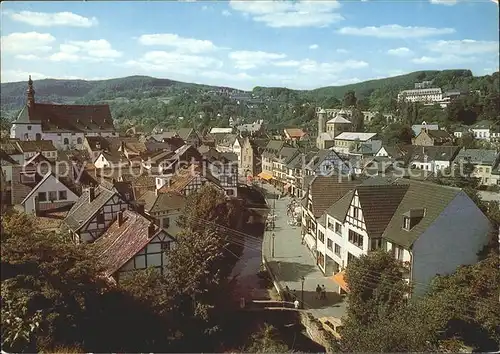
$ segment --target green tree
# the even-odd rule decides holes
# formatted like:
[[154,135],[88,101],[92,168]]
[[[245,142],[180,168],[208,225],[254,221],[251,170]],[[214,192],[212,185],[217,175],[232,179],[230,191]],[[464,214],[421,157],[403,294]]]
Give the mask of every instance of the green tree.
[[363,132],[364,130],[364,116],[361,110],[357,108],[354,108],[352,114],[352,119],[351,117],[352,122],[352,126],[355,132]]
[[259,331],[252,335],[251,342],[242,352],[255,353],[285,353],[290,351],[287,345],[281,341],[278,337],[278,332],[276,328],[271,325],[264,323],[264,327],[261,327]]
[[356,107],[357,101],[356,95],[354,91],[352,90],[350,90],[346,92],[343,99],[342,106],[345,108],[351,108]]

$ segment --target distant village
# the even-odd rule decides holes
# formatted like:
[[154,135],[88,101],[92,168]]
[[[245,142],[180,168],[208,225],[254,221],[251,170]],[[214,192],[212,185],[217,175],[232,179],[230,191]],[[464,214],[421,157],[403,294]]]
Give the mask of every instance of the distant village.
[[[26,104],[12,125],[9,138],[0,143],[2,209],[11,208],[34,215],[50,225],[50,219],[58,219],[76,244],[93,242],[100,248],[108,276],[117,279],[129,271],[153,266],[161,269],[168,259],[168,252],[174,244],[179,230],[176,221],[189,195],[208,184],[224,193],[227,198],[239,198],[239,187],[267,184],[298,201],[299,212],[295,215],[304,243],[317,261],[317,266],[325,276],[335,276],[339,293],[348,291],[342,276],[351,259],[378,248],[391,250],[396,258],[407,265],[407,278],[425,285],[436,275],[452,272],[458,265],[474,263],[477,252],[488,242],[489,221],[462,189],[433,183],[430,179],[465,163],[473,166],[472,175],[485,187],[500,186],[500,156],[498,148],[468,150],[454,143],[468,131],[476,139],[494,144],[500,142],[500,131],[485,121],[464,129],[449,132],[432,122],[414,125],[412,144],[388,146],[374,133],[352,131],[352,110],[316,108],[317,132],[307,132],[299,127],[289,127],[280,132],[267,132],[265,120],[244,124],[232,119],[228,127],[213,127],[206,133],[187,128],[170,131],[156,130],[149,134],[129,132],[123,135],[117,131],[108,105],[65,105],[36,102],[35,87],[31,77],[27,84]],[[443,93],[423,82],[414,90],[400,92],[399,99],[445,105],[458,93]],[[232,92],[234,98],[241,101],[260,100],[242,93]],[[369,122],[378,112],[363,112],[365,121]],[[386,114],[387,123],[397,120],[394,116]]]

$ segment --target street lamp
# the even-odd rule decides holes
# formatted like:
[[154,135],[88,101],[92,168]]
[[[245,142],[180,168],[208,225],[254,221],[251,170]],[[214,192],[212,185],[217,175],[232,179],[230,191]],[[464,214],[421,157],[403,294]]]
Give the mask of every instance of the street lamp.
[[275,254],[275,233],[273,233],[272,236],[272,258],[274,258]]
[[304,276],[301,276],[301,307],[304,308],[304,282],[305,280]]

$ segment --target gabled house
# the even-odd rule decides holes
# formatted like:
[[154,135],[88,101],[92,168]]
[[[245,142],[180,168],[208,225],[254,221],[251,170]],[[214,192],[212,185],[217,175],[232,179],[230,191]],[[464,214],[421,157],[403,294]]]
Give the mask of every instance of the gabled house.
[[202,163],[196,163],[186,167],[182,168],[176,171],[157,192],[160,193],[174,192],[186,196],[197,191],[207,183],[224,192],[226,192],[217,178],[212,175],[209,169],[203,168]]
[[277,156],[273,158],[273,178],[272,182],[277,188],[286,193],[289,193],[291,189],[291,184],[287,182],[287,177],[288,171],[287,166],[300,152],[298,148],[290,147],[282,147]]
[[16,143],[19,140],[14,140],[10,139],[8,140],[0,141],[0,150],[2,150],[14,160],[19,164],[24,164],[25,160],[24,158],[24,154],[20,151]]
[[211,148],[203,154],[203,163],[206,168],[213,176],[219,180],[220,184],[225,190],[225,195],[232,197],[237,197],[238,187],[238,159],[236,154],[228,152],[224,153],[219,152],[213,148]]
[[287,146],[284,141],[278,140],[270,140],[265,147],[263,151],[261,156],[262,166],[262,173],[270,176],[269,179],[271,179],[273,175],[273,160],[278,154],[282,147]]
[[191,145],[196,148],[201,145],[201,138],[193,128],[182,128],[177,131],[178,136],[182,139],[184,140],[185,144],[187,144]]
[[347,132],[342,132],[334,138],[334,144],[333,148],[336,152],[344,154],[348,154],[358,144],[362,143],[366,143],[374,139],[378,135],[375,133]]
[[399,161],[403,160],[413,151],[414,147],[414,146],[410,145],[404,146],[397,146],[399,145],[390,146],[382,145],[379,150],[375,153],[375,157],[386,157]]
[[317,231],[318,266],[327,275],[333,275],[341,289],[345,269],[353,259],[374,250],[381,249],[392,252],[395,258],[401,262],[403,278],[414,286],[412,294],[418,296],[423,294],[434,276],[452,273],[459,265],[474,264],[477,260],[477,253],[488,243],[491,226],[487,218],[462,189],[423,182],[401,179],[391,184],[363,184],[347,193],[325,211]]
[[176,192],[170,191],[172,192],[160,193],[148,191],[139,198],[138,203],[143,203],[145,215],[146,215],[155,220],[155,224],[159,226],[166,231],[170,235],[176,237],[181,228],[177,225],[177,221],[186,202],[186,198],[182,195]]
[[425,170],[434,173],[444,170],[450,166],[462,147],[456,146],[416,146],[412,152],[409,164],[410,168],[415,168]]
[[418,146],[435,146],[448,145],[452,145],[454,140],[452,135],[444,130],[430,130],[424,127],[416,137],[412,139],[412,144]]
[[414,136],[418,136],[423,129],[427,129],[429,131],[434,130],[438,130],[440,129],[438,124],[427,124],[425,121],[421,123],[423,124],[416,124],[411,126]]
[[110,146],[109,142],[105,137],[97,136],[86,136],[83,143],[83,148],[87,151],[91,159],[94,160],[98,157],[101,152],[106,151],[110,151]]
[[322,216],[326,209],[336,202],[348,192],[357,186],[362,183],[362,179],[354,179],[349,176],[330,175],[332,176],[316,176],[310,181],[306,192],[301,204],[302,212],[302,236],[310,249],[314,250],[316,246],[316,239],[317,225],[320,217]]
[[111,223],[116,219],[118,212],[124,209],[132,209],[131,202],[127,202],[127,196],[121,195],[114,185],[108,186],[102,184],[97,187],[91,187],[85,190],[70,210],[63,222],[68,228],[73,239],[77,243],[86,243],[93,242],[99,238],[108,228]]
[[129,166],[130,162],[124,155],[119,152],[111,152],[101,151],[93,161],[94,166],[98,169],[109,168],[116,168],[120,167]]
[[239,174],[247,177],[248,178],[252,178],[259,175],[262,171],[262,164],[261,157],[262,152],[267,144],[268,140],[264,139],[256,139],[249,137],[244,138],[241,150],[241,161]]
[[471,176],[478,178],[481,185],[500,185],[500,178],[498,175],[498,166],[500,162],[500,154],[497,150],[487,149],[469,149],[463,148],[456,156],[453,163],[456,166],[460,164],[470,163],[474,166],[474,170]]
[[24,212],[30,214],[32,213],[37,214],[41,211],[55,210],[69,206],[75,203],[78,199],[77,191],[60,179],[54,174],[54,173],[49,172],[38,182],[23,200],[20,204],[24,207]]
[[289,142],[295,142],[303,140],[306,138],[307,134],[306,132],[299,128],[285,128],[284,131],[285,140]]
[[48,159],[55,160],[57,159],[57,155],[58,153],[56,148],[50,140],[39,140],[35,141],[15,141],[19,151],[23,154],[24,161],[30,160],[29,159],[34,156],[38,153],[40,153]]
[[129,275],[131,271],[153,267],[163,274],[165,268],[168,263],[168,253],[172,248],[175,241],[173,237],[169,235],[161,228],[157,226],[144,216],[136,212],[128,210],[118,212],[116,218],[102,235],[92,246],[93,249],[97,256],[99,263],[103,266],[106,276],[112,278],[117,282],[124,279]]

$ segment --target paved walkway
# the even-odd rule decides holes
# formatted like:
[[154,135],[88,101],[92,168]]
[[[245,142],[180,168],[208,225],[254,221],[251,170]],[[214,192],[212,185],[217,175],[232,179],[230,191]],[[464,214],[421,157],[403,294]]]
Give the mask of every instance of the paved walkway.
[[[264,236],[262,253],[266,256],[268,263],[276,278],[280,283],[283,289],[288,286],[290,290],[295,290],[296,296],[301,300],[301,277],[305,277],[304,286],[304,303],[306,308],[310,309],[313,315],[317,317],[333,317],[340,318],[345,314],[346,304],[336,292],[337,286],[332,280],[324,276],[317,266],[313,255],[306,245],[301,244],[300,226],[295,227],[288,225],[287,206],[290,201],[289,197],[273,200],[272,196],[268,196],[268,203],[271,208],[275,206],[276,221],[274,231],[266,231]],[[318,284],[325,285],[327,292],[327,300],[317,299],[315,289]],[[270,193],[276,193],[276,189],[267,183],[262,186]],[[274,257],[272,257],[272,233],[275,233],[274,248]]]

